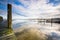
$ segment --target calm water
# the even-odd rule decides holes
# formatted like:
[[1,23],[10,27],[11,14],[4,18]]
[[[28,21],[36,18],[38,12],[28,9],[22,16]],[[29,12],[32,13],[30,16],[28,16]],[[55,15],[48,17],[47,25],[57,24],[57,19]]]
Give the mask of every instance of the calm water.
[[[30,26],[34,27],[34,25],[36,29],[40,30],[51,37],[52,37],[52,40],[60,40],[60,24],[53,23],[51,24],[52,23],[40,22],[39,24],[38,20],[17,20],[13,21],[13,28],[16,33],[15,29],[16,30],[21,29],[19,28],[25,25],[28,25],[30,28]],[[27,27],[26,26],[26,28],[27,28]]]

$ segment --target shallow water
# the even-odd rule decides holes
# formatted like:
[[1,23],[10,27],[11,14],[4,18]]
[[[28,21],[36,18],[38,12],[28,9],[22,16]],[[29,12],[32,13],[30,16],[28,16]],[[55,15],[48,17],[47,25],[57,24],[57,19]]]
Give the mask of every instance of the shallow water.
[[[15,29],[16,30],[17,30],[21,29],[19,28],[25,25],[28,25],[30,28],[31,26],[36,28],[36,29],[40,30],[47,35],[50,35],[48,36],[52,38],[52,40],[60,40],[60,24],[54,23],[50,24],[52,23],[40,22],[39,24],[38,20],[16,20],[14,21],[13,22],[13,28],[16,33]],[[26,28],[27,28],[27,27],[26,26]],[[49,39],[48,38],[48,40],[49,40]]]

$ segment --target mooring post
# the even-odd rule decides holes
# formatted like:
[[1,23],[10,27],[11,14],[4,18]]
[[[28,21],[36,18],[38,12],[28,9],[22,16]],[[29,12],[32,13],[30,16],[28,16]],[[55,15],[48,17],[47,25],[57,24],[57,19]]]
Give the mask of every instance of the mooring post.
[[10,34],[13,33],[11,36],[13,37],[9,39],[13,40],[17,40],[12,28],[12,5],[10,4],[8,4],[7,7],[8,12],[7,17],[7,23],[8,27],[7,25],[9,31],[8,31]]
[[52,26],[52,18],[51,20],[51,28]]
[[7,6],[8,11],[7,18],[8,23],[6,24],[8,24],[8,28],[11,28],[12,24],[12,6],[13,5],[9,4]]

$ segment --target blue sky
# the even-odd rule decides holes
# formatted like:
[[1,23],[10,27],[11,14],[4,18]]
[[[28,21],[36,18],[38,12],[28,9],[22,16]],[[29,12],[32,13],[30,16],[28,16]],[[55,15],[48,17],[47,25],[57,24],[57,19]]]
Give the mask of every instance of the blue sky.
[[60,14],[59,10],[60,12],[60,0],[0,0],[0,16],[4,16],[2,17],[5,18],[7,17],[7,6],[8,2],[10,4],[12,4],[12,15],[14,20],[15,18],[17,19],[21,18],[20,19],[24,18],[22,19],[27,18],[49,18],[56,17],[60,17],[60,16],[55,16],[59,14]]

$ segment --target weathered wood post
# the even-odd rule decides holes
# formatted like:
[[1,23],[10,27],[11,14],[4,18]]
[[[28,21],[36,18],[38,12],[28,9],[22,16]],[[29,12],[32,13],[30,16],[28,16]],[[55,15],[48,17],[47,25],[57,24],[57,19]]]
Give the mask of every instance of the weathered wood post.
[[52,26],[52,18],[51,20],[51,28]]
[[12,24],[12,5],[10,4],[7,5],[8,10],[7,19],[8,23],[6,24],[8,24],[8,28],[11,28]]
[[7,27],[9,31],[8,30],[9,34],[12,34],[10,38],[12,40],[17,40],[12,28],[12,5],[10,4],[8,4],[7,7],[8,12],[7,17]]

